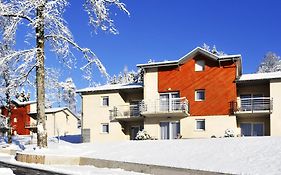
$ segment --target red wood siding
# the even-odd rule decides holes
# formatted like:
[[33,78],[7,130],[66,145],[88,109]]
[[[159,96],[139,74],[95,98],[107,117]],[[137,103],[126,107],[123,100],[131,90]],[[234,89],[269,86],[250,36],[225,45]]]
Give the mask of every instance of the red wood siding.
[[[18,135],[29,135],[30,133],[30,131],[29,130],[25,128],[25,124],[28,124],[30,121],[30,116],[28,114],[30,111],[30,105],[26,105],[26,106],[13,107],[10,121],[11,119],[12,132],[13,134],[15,130],[16,131]],[[6,116],[7,116],[7,110],[4,108],[2,108],[2,114]],[[14,118],[16,118],[16,122],[14,122]]]
[[[235,82],[236,74],[236,63],[233,63],[233,61],[225,62],[221,62],[221,67],[217,61],[210,59],[202,55],[198,55],[193,58],[188,59],[186,63],[178,67],[167,67],[159,68],[158,73],[158,92],[166,92],[179,91],[181,97],[187,97],[189,102],[190,110],[190,114],[195,116],[216,115],[225,115],[229,114],[229,102],[236,100],[236,86]],[[195,60],[201,60],[201,59],[205,60],[205,70],[201,72],[195,72]],[[205,101],[195,101],[195,90],[199,89],[205,89]]]

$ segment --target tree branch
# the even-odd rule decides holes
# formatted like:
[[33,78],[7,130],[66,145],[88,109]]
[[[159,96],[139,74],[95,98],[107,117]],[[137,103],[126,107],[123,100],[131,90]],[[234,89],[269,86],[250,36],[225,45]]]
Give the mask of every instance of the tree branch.
[[31,23],[33,23],[33,20],[27,16],[22,15],[8,14],[3,14],[0,16],[9,17],[13,17],[17,18],[15,17],[25,19]]

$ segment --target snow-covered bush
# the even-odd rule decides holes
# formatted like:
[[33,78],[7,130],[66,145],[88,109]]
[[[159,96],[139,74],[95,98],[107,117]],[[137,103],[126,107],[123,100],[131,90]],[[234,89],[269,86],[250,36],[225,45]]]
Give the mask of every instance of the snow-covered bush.
[[151,139],[151,137],[146,131],[142,130],[138,132],[137,135],[135,139],[138,140],[146,140]]
[[234,137],[234,131],[231,129],[227,129],[226,128],[224,137]]

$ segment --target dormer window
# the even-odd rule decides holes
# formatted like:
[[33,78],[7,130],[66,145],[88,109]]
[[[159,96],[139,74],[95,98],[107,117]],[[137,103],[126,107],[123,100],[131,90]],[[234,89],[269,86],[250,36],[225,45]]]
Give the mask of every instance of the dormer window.
[[204,71],[205,69],[205,61],[203,60],[196,60],[195,65],[195,71]]

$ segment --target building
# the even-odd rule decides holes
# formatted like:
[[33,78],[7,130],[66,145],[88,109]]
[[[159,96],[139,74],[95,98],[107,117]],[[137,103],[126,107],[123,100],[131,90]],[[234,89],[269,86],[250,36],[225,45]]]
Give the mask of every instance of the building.
[[277,105],[281,103],[281,91],[277,90],[281,88],[281,73],[276,73],[249,75],[242,75],[241,55],[229,55],[219,56],[198,47],[193,50],[181,58],[174,61],[156,62],[136,65],[144,70],[144,79],[143,84],[110,85],[106,85],[98,87],[81,89],[77,92],[81,94],[82,100],[82,136],[84,142],[103,142],[134,139],[138,131],[143,129],[152,137],[156,139],[173,139],[180,136],[183,138],[209,138],[213,136],[219,137],[224,135],[226,130],[229,129],[233,131],[235,135],[251,136],[276,135],[281,135],[281,130],[279,126],[281,116]]
[[[68,108],[64,107],[62,108],[53,108],[45,109],[46,119],[46,126],[48,137],[59,136],[72,135],[76,135],[81,134],[80,130],[78,127],[78,122],[79,120]],[[16,134],[20,135],[29,135],[37,131],[36,118],[36,101],[21,102],[17,100],[12,100],[12,110],[10,120],[11,120],[12,132],[15,136]],[[3,116],[7,116],[8,112],[3,106],[2,111]]]

